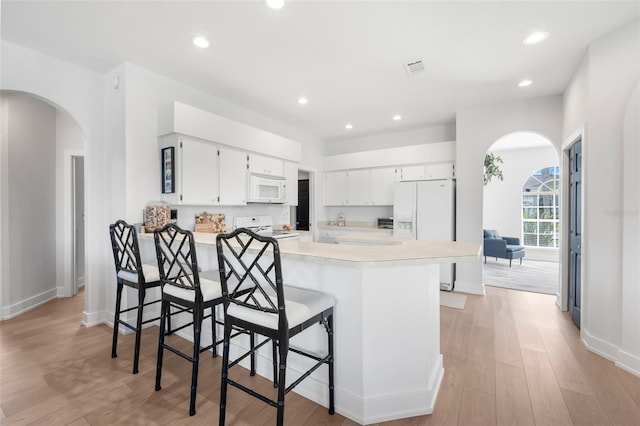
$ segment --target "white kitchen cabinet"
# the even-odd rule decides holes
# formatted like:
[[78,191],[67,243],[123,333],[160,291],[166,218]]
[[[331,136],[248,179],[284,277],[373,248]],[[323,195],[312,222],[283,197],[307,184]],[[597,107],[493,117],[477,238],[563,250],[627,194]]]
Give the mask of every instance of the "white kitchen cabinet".
[[370,170],[366,169],[362,170],[353,170],[347,171],[347,205],[354,206],[366,206],[371,204],[370,199],[370,190],[371,186],[370,177]]
[[245,205],[247,197],[247,156],[246,152],[218,145],[208,141],[179,135],[168,135],[160,139],[160,148],[175,147],[175,194],[162,194],[162,199],[172,204],[193,205]]
[[180,150],[176,185],[180,195],[179,198],[182,204],[206,205],[218,204],[219,186],[218,147],[212,143],[183,137],[179,141],[178,149]]
[[347,171],[337,171],[335,172],[329,172],[325,173],[325,205],[332,206],[336,206],[347,205]]
[[454,167],[453,163],[440,163],[438,164],[427,164],[425,168],[425,173],[426,179],[448,179],[455,178]]
[[398,169],[400,177],[399,180],[402,181],[427,180],[436,179],[449,179],[455,177],[453,163],[436,163],[434,164],[429,164],[408,166],[404,166]]
[[425,165],[415,165],[413,166],[404,166],[399,168],[400,174],[400,181],[424,180],[426,175]]
[[325,173],[325,205],[332,206],[340,206],[345,205],[354,206],[393,205],[393,193],[396,176],[395,168],[380,168],[329,172]]
[[219,203],[222,205],[244,205],[247,201],[247,156],[246,152],[223,147],[219,147],[219,154],[218,158],[219,164]]
[[249,172],[265,175],[283,177],[285,176],[284,161],[283,159],[276,158],[253,153],[250,153],[248,157],[249,167]]
[[292,206],[298,206],[298,164],[293,162],[285,161],[286,197],[285,204]]
[[376,205],[383,206],[387,205],[392,206],[394,202],[394,186],[396,179],[396,168],[378,168],[376,169],[371,169],[370,179],[371,187],[371,205]]

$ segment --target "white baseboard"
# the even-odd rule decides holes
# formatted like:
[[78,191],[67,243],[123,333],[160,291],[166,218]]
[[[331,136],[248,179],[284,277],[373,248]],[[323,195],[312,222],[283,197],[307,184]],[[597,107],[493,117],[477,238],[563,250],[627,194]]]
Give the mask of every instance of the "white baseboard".
[[615,365],[632,374],[636,376],[640,377],[640,357],[634,355],[619,349],[617,359]]
[[2,319],[5,320],[10,319],[35,308],[57,297],[57,288],[51,289],[9,306],[3,308],[2,313]]
[[87,327],[91,327],[102,324],[106,323],[105,318],[105,312],[103,311],[91,312],[83,311],[82,318],[82,322],[83,326]]
[[581,337],[586,346],[590,351],[599,355],[611,361],[617,361],[617,354],[620,348],[612,344],[596,337],[591,334],[588,330],[583,327],[581,330]]

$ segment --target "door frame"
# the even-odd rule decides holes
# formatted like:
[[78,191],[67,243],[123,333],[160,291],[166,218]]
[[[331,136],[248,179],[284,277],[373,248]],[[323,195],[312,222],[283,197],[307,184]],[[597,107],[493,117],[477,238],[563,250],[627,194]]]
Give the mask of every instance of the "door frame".
[[316,241],[316,227],[314,221],[316,216],[315,211],[316,202],[315,197],[317,193],[325,193],[322,191],[316,191],[316,170],[315,168],[305,164],[299,164],[298,168],[300,172],[301,171],[308,173],[309,185],[309,232],[311,233],[313,241]]
[[[582,241],[582,247],[585,247],[585,242],[586,236],[584,232],[586,217],[586,213],[584,208],[585,198],[585,187],[587,183],[586,174],[586,158],[587,150],[583,128],[570,136],[562,146],[562,150],[561,199],[561,225],[562,233],[560,259],[560,276],[561,284],[556,303],[562,311],[568,311],[570,268],[570,251],[569,246],[571,241],[570,220],[570,149],[578,141],[582,141],[582,195],[581,199],[582,221],[581,229]],[[583,312],[585,307],[584,269],[586,264],[586,254],[583,249],[581,256],[582,257],[581,268],[581,312]]]
[[[64,150],[64,163],[63,180],[65,183],[63,193],[63,216],[64,220],[62,237],[63,243],[63,259],[62,263],[63,275],[63,282],[58,285],[58,297],[71,297],[77,293],[75,258],[75,247],[74,239],[75,235],[74,222],[74,162],[74,157],[86,157],[84,150]],[[85,163],[85,176],[83,177],[85,184],[85,212],[86,210],[86,160]],[[86,230],[85,228],[85,278],[86,276]]]

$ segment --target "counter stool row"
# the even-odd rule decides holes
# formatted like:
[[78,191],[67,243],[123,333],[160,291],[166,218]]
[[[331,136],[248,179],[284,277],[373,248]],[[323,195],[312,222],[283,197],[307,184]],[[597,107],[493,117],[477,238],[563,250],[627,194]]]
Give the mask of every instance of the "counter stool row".
[[[285,395],[323,364],[328,366],[329,396],[329,413],[334,414],[333,331],[333,308],[335,301],[331,296],[310,290],[283,285],[279,245],[275,239],[258,235],[247,229],[238,229],[229,234],[218,234],[216,244],[219,270],[215,277],[199,271],[193,234],[172,223],[154,231],[157,265],[142,264],[135,228],[120,219],[109,227],[116,269],[117,287],[112,350],[112,357],[116,357],[118,330],[120,324],[136,332],[133,373],[138,373],[141,331],[144,324],[160,320],[155,390],[160,391],[164,351],[167,350],[193,363],[189,414],[194,416],[200,353],[210,350],[215,358],[218,344],[223,344],[219,425],[225,425],[227,386],[231,385],[277,408],[277,425],[283,425]],[[273,400],[231,379],[228,370],[246,358],[250,357],[250,376],[255,375],[255,356],[257,349],[272,342],[273,370],[273,386],[278,388],[277,400]],[[289,347],[289,339],[317,322],[327,331],[327,355],[322,356]],[[286,362],[289,351],[302,355],[315,361],[314,366],[286,387]],[[164,336],[189,326],[193,327],[193,354],[187,354],[168,344]],[[249,335],[250,349],[234,360],[230,360],[230,340],[239,335]],[[138,304],[121,311],[122,291],[125,286],[138,290]],[[211,319],[212,344],[201,348],[201,330],[204,319]],[[161,302],[160,316],[143,321],[144,306]],[[171,317],[181,313],[191,313],[191,322],[172,330]],[[160,299],[145,303],[146,290],[158,286],[162,289]],[[120,319],[121,314],[137,308],[137,320],[135,326]],[[216,324],[224,325],[224,337],[217,341]],[[222,304],[224,322],[216,319],[216,308]],[[261,343],[255,344],[255,333],[264,337]]]

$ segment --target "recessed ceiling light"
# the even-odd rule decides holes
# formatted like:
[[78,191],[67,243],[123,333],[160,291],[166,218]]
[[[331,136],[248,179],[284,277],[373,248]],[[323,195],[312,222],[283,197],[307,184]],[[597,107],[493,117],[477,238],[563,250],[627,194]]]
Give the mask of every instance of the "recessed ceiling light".
[[201,36],[194,36],[192,39],[193,44],[198,47],[201,48],[208,48],[210,44],[209,42],[205,37]]
[[402,119],[403,118],[399,115],[394,115],[393,118],[394,121],[398,121]]
[[549,37],[549,32],[543,31],[538,31],[530,34],[526,37],[523,39],[522,43],[525,45],[534,45],[539,43],[545,40]]
[[519,87],[526,87],[532,84],[532,81],[528,79],[521,80],[518,84]]
[[308,99],[304,97],[300,97],[298,100],[298,103],[302,105],[306,105],[308,103]]
[[276,10],[277,10],[281,9],[284,5],[284,0],[265,0],[266,5],[270,8]]
[[349,123],[345,125],[345,129],[350,130],[353,128],[353,125]]

